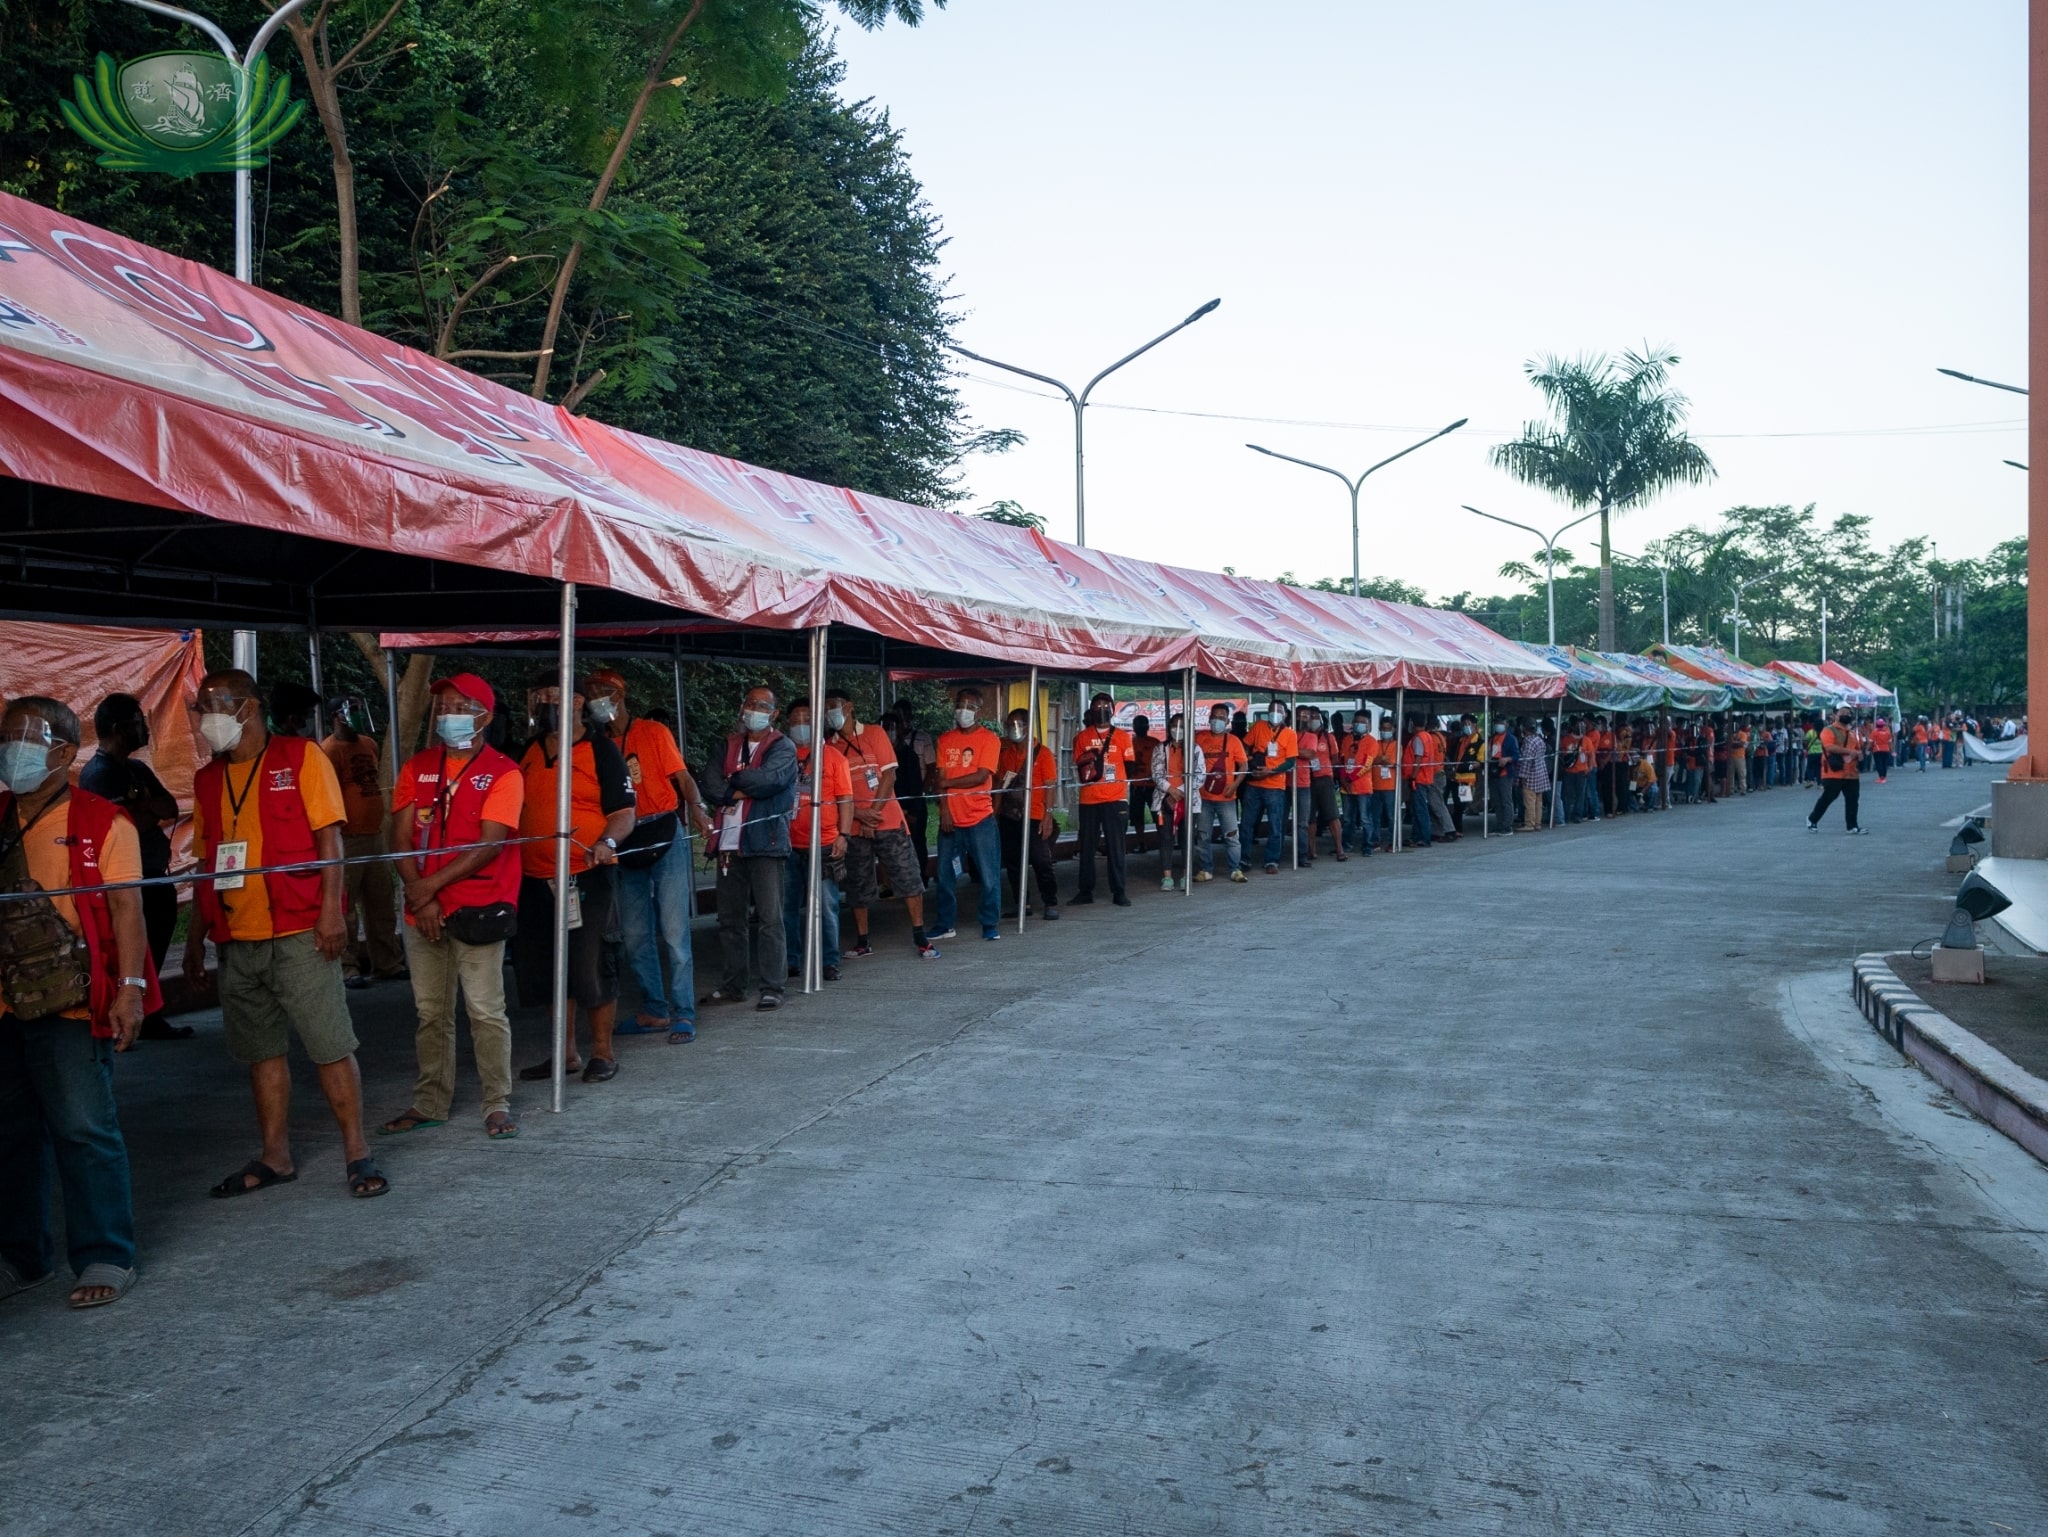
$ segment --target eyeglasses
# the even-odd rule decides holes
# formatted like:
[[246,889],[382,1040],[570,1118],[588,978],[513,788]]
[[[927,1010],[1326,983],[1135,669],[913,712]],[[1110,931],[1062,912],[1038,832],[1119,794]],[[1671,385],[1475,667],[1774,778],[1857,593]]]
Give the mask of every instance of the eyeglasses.
[[230,714],[239,713],[243,706],[251,702],[253,697],[220,690],[201,691],[196,700],[196,707],[202,713],[219,713]]

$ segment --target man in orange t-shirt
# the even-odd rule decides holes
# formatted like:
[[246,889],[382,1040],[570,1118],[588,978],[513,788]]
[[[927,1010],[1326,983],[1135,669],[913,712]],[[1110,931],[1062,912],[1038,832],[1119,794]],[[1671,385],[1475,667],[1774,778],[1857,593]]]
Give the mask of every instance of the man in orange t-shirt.
[[1094,902],[1095,859],[1098,846],[1107,857],[1109,886],[1115,906],[1131,906],[1125,884],[1125,822],[1128,784],[1133,772],[1134,742],[1129,734],[1114,725],[1114,701],[1107,693],[1093,695],[1084,728],[1076,735],[1072,751],[1079,791],[1079,856],[1078,889],[1072,905],[1085,905]]
[[1207,731],[1197,733],[1195,740],[1204,757],[1205,772],[1195,811],[1197,883],[1213,879],[1212,824],[1222,826],[1230,881],[1246,883],[1240,837],[1239,793],[1249,761],[1244,744],[1231,730],[1231,710],[1226,702],[1211,706]]
[[[1003,744],[996,768],[995,788],[998,799],[998,818],[1006,887],[1027,864],[1037,889],[1044,917],[1055,922],[1059,917],[1057,885],[1051,846],[1058,827],[1049,810],[1048,794],[1057,776],[1057,758],[1040,740],[1027,744],[1030,712],[1022,707],[1011,710],[1006,720]],[[1024,804],[1027,752],[1029,756],[1030,806]]]
[[880,899],[881,879],[886,876],[892,893],[903,900],[912,925],[912,940],[922,958],[938,957],[923,927],[923,873],[895,787],[899,761],[896,745],[884,725],[860,722],[853,700],[843,691],[833,689],[826,694],[825,729],[834,734],[848,762],[852,793],[852,821],[848,831],[846,902],[855,927],[854,943],[843,951],[848,958],[862,958],[874,954],[869,938],[869,909]]
[[1289,821],[1289,800],[1300,756],[1300,744],[1286,705],[1276,699],[1271,701],[1263,717],[1252,722],[1245,740],[1248,758],[1248,792],[1244,819],[1246,840],[1256,835],[1262,815],[1267,823],[1264,865],[1265,873],[1276,875]]
[[1001,939],[1001,854],[991,795],[1002,742],[981,720],[983,697],[980,690],[969,686],[955,692],[955,726],[941,735],[935,745],[936,767],[935,797],[938,806],[940,831],[937,852],[935,931],[929,936],[933,942],[954,936],[957,913],[957,880],[971,868],[979,889],[978,918],[985,942]]
[[1340,744],[1339,786],[1343,793],[1343,823],[1347,845],[1363,857],[1370,857],[1374,851],[1373,810],[1373,769],[1379,755],[1379,743],[1372,731],[1370,711],[1361,708],[1351,716],[1349,733]]
[[[344,986],[366,989],[374,980],[391,980],[405,976],[405,959],[398,937],[393,865],[370,860],[389,851],[385,836],[386,801],[382,785],[379,743],[359,729],[359,722],[367,724],[367,706],[351,695],[328,702],[332,729],[321,745],[335,771],[344,803],[343,848],[346,858],[366,861],[347,865],[344,870],[345,914],[349,937],[343,956]],[[359,925],[364,939],[357,939]]]

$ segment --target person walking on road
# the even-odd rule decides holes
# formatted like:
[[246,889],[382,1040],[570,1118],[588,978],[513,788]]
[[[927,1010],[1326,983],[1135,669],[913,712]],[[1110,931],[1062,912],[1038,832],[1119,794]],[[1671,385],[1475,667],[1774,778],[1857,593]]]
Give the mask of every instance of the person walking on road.
[[1851,711],[1844,706],[1837,713],[1834,723],[1820,731],[1822,792],[1806,822],[1808,832],[1818,832],[1820,820],[1838,797],[1843,801],[1847,833],[1858,836],[1865,832],[1859,823],[1860,758],[1862,744],[1851,723]]

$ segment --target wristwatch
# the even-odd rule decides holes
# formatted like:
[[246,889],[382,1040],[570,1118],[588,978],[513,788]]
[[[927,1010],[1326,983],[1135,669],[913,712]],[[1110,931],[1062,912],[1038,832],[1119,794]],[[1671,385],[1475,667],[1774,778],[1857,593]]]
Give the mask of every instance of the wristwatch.
[[130,976],[121,978],[119,982],[120,987],[133,987],[146,992],[149,983],[145,977]]
[[618,849],[618,844],[615,838],[607,835],[600,838],[600,842],[616,853]]

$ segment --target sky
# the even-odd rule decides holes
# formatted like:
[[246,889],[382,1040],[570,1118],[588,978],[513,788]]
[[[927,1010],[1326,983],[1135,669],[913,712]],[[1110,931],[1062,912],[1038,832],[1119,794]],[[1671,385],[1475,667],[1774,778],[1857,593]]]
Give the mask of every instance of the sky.
[[[1355,473],[1455,419],[1471,425],[1374,474],[1361,497],[1362,570],[1446,593],[1505,591],[1501,562],[1529,558],[1538,541],[1460,510],[1464,503],[1550,531],[1576,514],[1490,466],[1487,452],[1541,410],[1522,368],[1530,358],[1667,346],[1718,478],[1624,515],[1613,537],[1623,552],[1734,505],[1788,503],[1868,516],[1881,544],[1925,534],[1948,556],[1977,555],[2024,531],[2023,398],[1941,378],[1937,366],[2025,385],[2025,12],[2020,0],[1878,3],[1387,3],[1377,0],[954,0],[917,29],[840,30],[848,94],[886,108],[949,240],[941,258],[965,346],[1075,385],[1214,297],[1222,307],[1100,384],[1086,414],[1088,543],[1135,556],[1250,575],[1349,576],[1349,494],[1337,479],[1249,452],[1248,441]],[[963,359],[962,397],[975,424],[1026,432],[1027,446],[966,464],[969,506],[1010,497],[1074,537],[1073,412],[1043,387]]]

